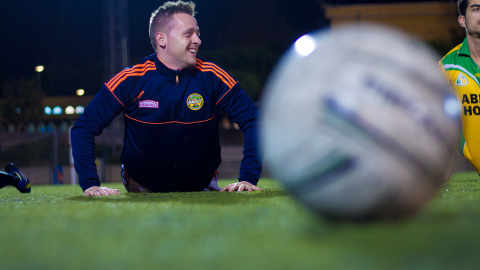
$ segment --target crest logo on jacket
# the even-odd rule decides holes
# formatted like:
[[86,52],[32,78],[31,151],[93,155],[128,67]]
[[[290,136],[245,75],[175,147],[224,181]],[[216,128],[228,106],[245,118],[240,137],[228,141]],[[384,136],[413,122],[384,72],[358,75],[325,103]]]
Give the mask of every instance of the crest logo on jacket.
[[468,85],[468,80],[464,74],[463,73],[459,73],[458,77],[457,75],[456,84],[458,86],[464,86]]
[[194,93],[190,95],[189,95],[186,101],[188,108],[190,108],[192,110],[198,110],[202,108],[204,104],[204,100],[202,96],[200,94]]
[[159,108],[159,102],[151,100],[143,100],[145,101],[140,101],[139,104],[139,108]]

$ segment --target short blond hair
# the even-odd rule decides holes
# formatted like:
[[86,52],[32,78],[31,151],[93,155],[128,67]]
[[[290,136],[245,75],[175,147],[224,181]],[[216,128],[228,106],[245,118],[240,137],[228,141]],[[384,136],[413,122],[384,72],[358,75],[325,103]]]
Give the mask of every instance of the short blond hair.
[[184,13],[190,15],[194,18],[195,12],[195,4],[192,2],[186,2],[179,0],[175,2],[172,1],[166,2],[152,13],[150,18],[149,29],[149,34],[152,45],[156,52],[156,47],[157,43],[155,37],[156,33],[161,32],[168,34],[173,27],[172,23],[171,18],[174,14],[180,13]]

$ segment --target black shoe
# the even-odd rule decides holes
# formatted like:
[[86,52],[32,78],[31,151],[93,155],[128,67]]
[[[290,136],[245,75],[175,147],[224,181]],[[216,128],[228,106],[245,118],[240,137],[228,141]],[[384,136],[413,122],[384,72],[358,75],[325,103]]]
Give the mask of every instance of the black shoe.
[[13,176],[19,180],[19,182],[16,188],[21,192],[24,193],[30,193],[31,189],[31,185],[30,181],[23,173],[19,171],[18,167],[13,163],[9,163],[5,168],[5,172],[15,175]]

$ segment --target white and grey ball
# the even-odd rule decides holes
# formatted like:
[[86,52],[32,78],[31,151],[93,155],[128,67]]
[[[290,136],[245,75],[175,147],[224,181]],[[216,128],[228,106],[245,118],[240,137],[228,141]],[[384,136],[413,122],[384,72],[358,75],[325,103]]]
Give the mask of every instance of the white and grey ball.
[[438,188],[449,176],[458,141],[459,129],[458,104],[436,63],[440,58],[422,43],[394,29],[371,25],[347,26],[329,31],[322,31],[304,36],[295,43],[278,64],[271,76],[262,99],[261,107],[264,120],[261,130],[261,142],[265,150],[265,163],[270,173],[284,184],[287,189],[304,205],[325,217],[336,219],[356,220],[404,217],[417,211],[434,195]]

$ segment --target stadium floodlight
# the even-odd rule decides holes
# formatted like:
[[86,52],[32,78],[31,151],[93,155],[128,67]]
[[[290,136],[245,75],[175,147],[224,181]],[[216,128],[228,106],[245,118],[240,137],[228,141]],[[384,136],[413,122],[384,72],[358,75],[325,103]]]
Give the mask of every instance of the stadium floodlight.
[[52,113],[52,108],[48,106],[47,105],[44,109],[45,116],[46,115],[51,115]]
[[54,115],[58,115],[62,114],[62,110],[63,111],[61,107],[59,106],[55,106],[53,109],[53,113]]
[[75,112],[75,110],[73,106],[67,106],[65,110],[65,114],[70,115],[74,114]]
[[79,96],[83,96],[85,94],[85,90],[83,89],[80,89],[76,90],[76,95]]
[[40,72],[44,71],[44,66],[39,65],[41,66],[36,66],[35,69],[35,71],[40,73]]
[[75,108],[75,113],[78,114],[82,114],[84,111],[84,107],[80,105]]
[[40,65],[35,67],[35,71],[37,72],[37,90],[40,94],[41,92],[41,72],[43,72],[45,68],[43,67],[45,66]]

